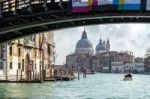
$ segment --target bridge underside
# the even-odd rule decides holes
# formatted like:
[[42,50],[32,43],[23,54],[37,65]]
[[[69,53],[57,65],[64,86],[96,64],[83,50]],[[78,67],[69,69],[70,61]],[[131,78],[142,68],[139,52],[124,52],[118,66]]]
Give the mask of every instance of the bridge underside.
[[20,15],[16,15],[11,17],[8,17],[0,19],[0,43],[11,40],[21,37],[37,33],[40,33],[46,31],[52,31],[54,30],[67,28],[81,26],[89,25],[104,24],[123,23],[150,23],[150,13],[144,12],[103,12],[99,12],[81,13],[72,13],[66,9],[62,9],[64,10],[41,11],[40,13],[40,11],[36,13],[29,13]]

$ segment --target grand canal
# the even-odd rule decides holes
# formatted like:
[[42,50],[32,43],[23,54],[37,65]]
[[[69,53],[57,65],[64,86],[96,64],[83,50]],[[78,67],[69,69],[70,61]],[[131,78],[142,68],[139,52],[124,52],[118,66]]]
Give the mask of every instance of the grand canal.
[[0,99],[7,98],[12,98],[12,99],[16,98],[20,98],[39,99],[150,99],[150,75],[133,75],[133,81],[122,81],[124,74],[102,74],[96,73],[98,74],[91,75],[87,75],[87,78],[83,78],[81,74],[81,79],[78,81],[77,79],[73,81],[65,82],[67,81],[61,82],[47,82],[39,84],[21,84],[11,83],[7,84],[1,83],[0,86]]

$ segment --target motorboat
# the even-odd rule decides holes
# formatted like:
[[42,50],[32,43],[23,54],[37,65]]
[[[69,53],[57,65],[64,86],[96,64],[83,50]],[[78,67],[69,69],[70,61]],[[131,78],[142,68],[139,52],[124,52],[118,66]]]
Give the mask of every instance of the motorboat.
[[95,72],[86,72],[86,74],[95,74]]
[[133,80],[132,77],[124,77],[123,80],[126,81],[132,81]]
[[132,75],[130,73],[126,75],[125,76],[123,79],[125,81],[132,81],[133,79],[132,80]]

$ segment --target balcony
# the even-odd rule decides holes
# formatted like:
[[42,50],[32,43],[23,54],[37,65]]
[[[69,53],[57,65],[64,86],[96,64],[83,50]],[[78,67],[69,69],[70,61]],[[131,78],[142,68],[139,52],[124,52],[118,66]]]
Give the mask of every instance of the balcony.
[[19,39],[18,42],[18,44],[23,45],[24,45],[24,39]]
[[14,40],[9,42],[11,44],[13,44],[17,42]]
[[31,41],[27,40],[29,41],[25,40],[24,42],[25,46],[29,47],[33,47],[34,49],[35,45],[33,41]]
[[35,48],[39,48],[39,43],[36,43],[34,44]]

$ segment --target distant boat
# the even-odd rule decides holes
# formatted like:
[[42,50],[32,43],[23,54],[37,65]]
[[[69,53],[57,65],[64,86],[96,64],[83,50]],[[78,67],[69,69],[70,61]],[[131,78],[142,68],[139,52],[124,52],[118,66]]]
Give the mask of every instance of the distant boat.
[[126,81],[132,81],[133,80],[132,77],[124,77],[123,80]]
[[86,72],[86,74],[95,74],[95,72],[93,71],[91,72]]
[[132,75],[130,73],[126,75],[125,76],[123,79],[125,81],[132,81],[133,79],[132,80]]

